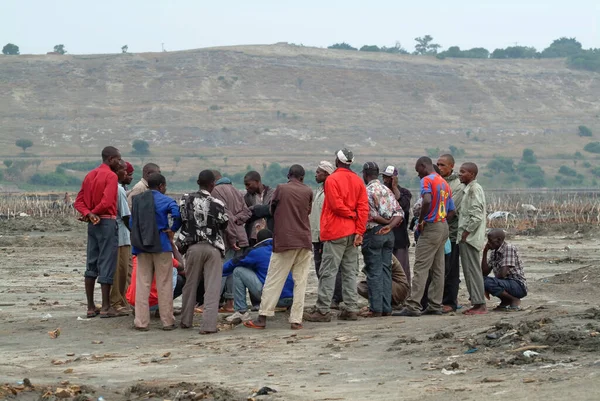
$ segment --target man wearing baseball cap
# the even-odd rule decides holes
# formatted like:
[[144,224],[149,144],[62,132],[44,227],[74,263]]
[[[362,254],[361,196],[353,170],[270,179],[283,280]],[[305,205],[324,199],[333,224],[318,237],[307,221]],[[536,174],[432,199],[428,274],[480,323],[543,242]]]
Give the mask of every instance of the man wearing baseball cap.
[[394,254],[402,266],[406,277],[410,286],[411,279],[409,256],[410,241],[408,231],[408,225],[410,210],[410,206],[412,194],[408,189],[401,187],[398,183],[398,171],[395,167],[390,165],[382,173],[383,184],[391,190],[403,211],[404,217],[401,223],[393,229],[395,239],[394,244]]
[[312,311],[304,313],[304,320],[318,322],[331,322],[331,314],[330,310],[335,284],[335,278],[339,268],[342,272],[342,291],[345,308],[337,319],[346,320],[357,320],[358,313],[356,280],[359,268],[358,263],[358,247],[362,244],[369,212],[367,193],[362,179],[350,169],[354,156],[352,152],[345,148],[336,152],[336,159],[335,164],[337,168],[327,179],[324,186],[325,198],[323,209],[320,221],[320,239],[324,243],[318,290],[318,297],[316,305]]

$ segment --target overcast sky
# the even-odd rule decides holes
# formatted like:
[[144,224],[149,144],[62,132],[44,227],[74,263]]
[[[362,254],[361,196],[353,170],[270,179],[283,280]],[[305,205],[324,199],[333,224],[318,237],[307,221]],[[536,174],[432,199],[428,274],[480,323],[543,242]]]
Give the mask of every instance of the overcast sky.
[[455,45],[465,48],[484,47],[490,50],[515,44],[533,46],[540,50],[560,36],[576,37],[585,48],[600,47],[600,0],[493,0],[430,0],[425,2],[392,0],[387,1],[329,0],[234,0],[230,1],[178,0],[110,0],[95,1],[75,0],[0,0],[0,12],[3,17],[0,27],[0,46],[10,42],[19,46],[22,54],[45,53],[61,42],[71,54],[120,52],[121,46],[127,44],[131,52],[160,51],[162,42],[167,50],[181,50],[215,46],[285,42],[321,47],[344,41],[358,48],[364,44],[393,46],[397,40],[408,50],[414,50],[414,37],[430,34],[444,48]]

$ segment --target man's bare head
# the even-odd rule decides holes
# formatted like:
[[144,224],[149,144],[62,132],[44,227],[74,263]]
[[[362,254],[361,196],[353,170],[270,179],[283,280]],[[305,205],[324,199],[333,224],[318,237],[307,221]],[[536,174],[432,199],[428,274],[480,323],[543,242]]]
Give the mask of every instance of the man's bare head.
[[497,228],[493,228],[495,229],[490,230],[488,234],[488,244],[489,248],[495,250],[501,247],[505,240],[505,234],[504,230]]
[[455,161],[454,157],[450,154],[443,154],[438,158],[437,162],[437,166],[440,170],[440,175],[445,178],[451,175],[454,167],[455,165]]
[[462,183],[466,185],[470,183],[475,180],[478,174],[478,168],[476,164],[471,162],[466,162],[461,165],[459,172],[459,178]]
[[143,178],[148,181],[149,176],[156,173],[161,173],[160,167],[157,164],[153,163],[147,163],[143,168],[142,172],[143,174]]

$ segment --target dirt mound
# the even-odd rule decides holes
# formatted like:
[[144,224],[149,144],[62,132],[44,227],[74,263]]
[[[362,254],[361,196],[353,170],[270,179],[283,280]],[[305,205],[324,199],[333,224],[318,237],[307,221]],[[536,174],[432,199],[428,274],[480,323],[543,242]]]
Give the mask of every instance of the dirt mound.
[[79,221],[74,217],[64,217],[59,217],[36,218],[32,217],[21,217],[8,220],[4,219],[0,220],[0,233],[11,234],[17,233],[40,232],[67,232],[77,230],[84,231],[87,225]]
[[548,282],[554,284],[569,284],[585,282],[594,283],[600,283],[600,269],[598,266],[591,265],[580,268],[566,273],[558,274],[548,279]]

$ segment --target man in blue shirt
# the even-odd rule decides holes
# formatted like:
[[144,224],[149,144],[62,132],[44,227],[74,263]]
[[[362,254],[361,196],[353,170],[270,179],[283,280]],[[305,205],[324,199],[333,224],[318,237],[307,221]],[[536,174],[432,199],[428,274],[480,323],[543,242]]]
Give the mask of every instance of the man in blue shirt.
[[[142,331],[147,331],[150,318],[148,302],[152,280],[155,275],[161,320],[163,325],[163,330],[172,330],[176,327],[173,312],[172,240],[174,233],[181,227],[181,218],[179,208],[175,200],[164,195],[167,186],[165,177],[157,172],[148,177],[148,191],[133,197],[132,230],[132,240],[133,246],[132,253],[138,257],[138,266],[136,280],[135,329]],[[169,215],[173,224],[169,227]]]
[[[260,301],[271,258],[273,251],[273,236],[271,231],[267,229],[263,229],[257,233],[257,241],[260,241],[241,257],[230,259],[223,267],[223,277],[232,276],[235,313],[225,319],[235,325],[251,319],[246,298],[246,290],[248,290],[251,298]],[[285,282],[277,307],[290,307],[293,302],[293,292],[294,284],[291,272]]]

